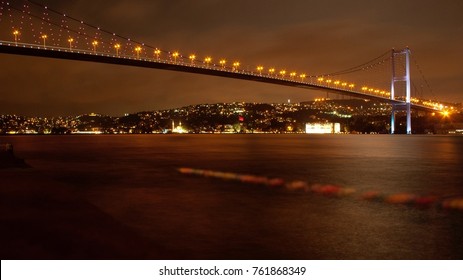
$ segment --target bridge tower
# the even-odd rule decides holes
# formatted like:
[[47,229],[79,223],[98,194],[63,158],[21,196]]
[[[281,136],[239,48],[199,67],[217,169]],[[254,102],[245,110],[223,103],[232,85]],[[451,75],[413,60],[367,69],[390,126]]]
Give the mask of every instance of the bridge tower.
[[[410,50],[408,47],[402,50],[396,50],[392,49],[391,59],[392,63],[392,72],[391,89],[390,96],[391,100],[395,100],[395,94],[398,89],[405,87],[405,104],[392,104],[391,121],[391,134],[395,134],[395,111],[406,111],[407,126],[406,131],[407,134],[411,134],[411,97],[410,74]],[[403,65],[397,63],[405,60],[405,69],[403,69]],[[402,66],[400,69],[396,66]]]

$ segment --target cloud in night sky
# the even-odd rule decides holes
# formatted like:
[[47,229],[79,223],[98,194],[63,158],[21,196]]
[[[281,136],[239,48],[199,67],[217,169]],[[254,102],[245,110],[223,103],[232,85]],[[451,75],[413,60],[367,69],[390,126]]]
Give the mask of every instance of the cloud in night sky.
[[[192,1],[182,0],[171,1],[131,0],[95,1],[74,1],[42,0],[46,5],[101,27],[166,50],[173,50],[216,58],[239,59],[243,64],[272,66],[315,74],[327,73],[363,63],[394,47],[399,49],[408,46],[412,49],[412,55],[433,89],[434,96],[426,96],[454,102],[463,102],[463,21],[461,17],[463,2],[458,0],[430,1],[317,1],[295,0],[291,1],[207,0]],[[255,102],[283,102],[289,99],[296,101],[310,100],[325,93],[246,81],[151,69],[0,54],[0,113],[49,116],[54,115],[73,115],[92,112],[114,115],[130,112],[177,107],[191,104],[242,101]]]

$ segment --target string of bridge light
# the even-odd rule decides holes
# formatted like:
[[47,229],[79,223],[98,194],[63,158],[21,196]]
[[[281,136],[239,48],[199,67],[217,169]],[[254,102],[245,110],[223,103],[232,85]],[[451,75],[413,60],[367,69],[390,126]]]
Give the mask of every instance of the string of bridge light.
[[[341,88],[345,90],[348,89],[353,91],[356,84],[343,81],[329,79],[331,78],[318,77],[317,80],[318,84],[333,88]],[[296,71],[288,72],[284,69],[277,71],[277,69],[272,67],[268,69],[267,76],[285,78],[287,74],[292,80],[300,78],[302,83],[308,77],[305,73],[299,74]],[[212,57],[206,56],[203,61],[198,61],[196,54],[190,54],[188,57],[192,66],[197,65],[198,62],[206,65],[206,68],[211,68],[211,65],[216,66],[212,62]],[[390,92],[386,92],[385,90],[376,89],[371,87],[364,86],[360,89],[365,93],[375,94],[383,96],[390,96]],[[185,58],[178,51],[174,51],[171,55],[175,65],[177,64],[179,59]],[[241,64],[238,60],[232,63],[232,71],[238,72]],[[161,61],[161,50],[156,48],[154,51],[154,57],[157,61]],[[136,46],[134,50],[136,54],[136,59],[141,60],[140,54],[142,50],[142,46]],[[220,59],[219,62],[220,68],[225,69],[227,68],[227,59]],[[259,75],[265,75],[264,71],[265,67],[260,65],[255,68]],[[117,42],[114,46],[116,56],[119,57],[120,55],[119,51],[122,46]],[[96,40],[92,41],[93,51],[96,55],[99,41]],[[16,45],[18,42],[19,31],[14,29],[13,34]],[[70,36],[68,40],[69,46],[69,50],[72,51],[74,39]],[[43,47],[46,48],[46,40],[48,37],[45,33],[41,37],[43,40]],[[313,78],[318,76],[309,76]]]
[[[296,71],[288,72],[284,69],[277,71],[275,67],[268,68],[266,75],[264,71],[265,67],[260,65],[255,68],[258,74],[262,76],[265,75],[270,77],[275,77],[283,79],[289,76],[290,79],[295,80],[300,77],[302,83],[308,77],[305,73],[299,74]],[[354,91],[355,87],[355,84],[344,81],[321,77],[317,77],[317,81],[319,85],[323,85],[329,88],[340,89]],[[188,57],[191,66],[198,65],[198,62],[206,66],[206,68],[216,68],[212,61],[212,57],[206,56],[203,61],[198,61],[196,54],[190,54]],[[378,95],[384,97],[390,96],[390,92],[383,90],[366,86],[361,87],[361,89],[365,94]],[[178,52],[176,51],[171,54],[174,64],[178,64],[180,59],[184,57]],[[142,50],[142,46],[135,46],[136,60],[147,59],[140,56]],[[162,52],[156,48],[153,53],[156,61],[163,61],[161,56]],[[121,47],[121,43],[115,43],[114,48],[116,57],[120,57],[121,55],[119,51]],[[232,63],[232,71],[239,72],[239,68],[241,64],[238,60]],[[219,64],[221,69],[228,69],[226,64],[228,60],[220,59]],[[92,41],[93,52],[97,54],[97,48],[99,44],[98,40]],[[13,34],[16,45],[18,43],[19,31],[14,29]],[[72,51],[73,47],[74,38],[70,37],[68,38],[69,50]],[[47,48],[46,41],[48,37],[45,33],[40,36],[43,41],[43,47]],[[309,76],[313,78],[318,76]]]
[[[263,75],[284,79],[288,77],[292,80],[296,80],[298,77],[303,83],[307,77],[313,78],[318,76],[307,76],[305,73],[299,74],[295,71],[289,72],[284,69],[278,71],[276,68],[272,67],[268,68],[266,75],[264,71],[264,66],[259,65],[255,69],[259,75],[263,76]],[[331,88],[347,90],[353,91],[355,87],[355,84],[344,81],[321,77],[317,77],[318,84]],[[190,54],[188,57],[191,67],[202,63],[207,68],[212,68],[217,69],[216,64],[213,64],[212,57],[206,56],[203,61],[197,60],[196,54]],[[365,93],[374,94],[382,96],[390,96],[390,92],[370,87],[364,86],[360,89]],[[174,63],[175,64],[179,64],[180,59],[185,58],[177,51],[173,51],[170,56]],[[135,46],[134,50],[137,60],[146,59],[146,57],[141,57],[140,54],[142,50],[142,46]],[[162,52],[157,47],[153,53],[156,61],[164,61],[161,56]],[[233,61],[231,70],[239,73],[241,64],[239,61]],[[120,49],[122,44],[116,43],[113,45],[116,57],[121,57]],[[98,54],[97,48],[100,42],[94,39],[91,43],[93,48],[92,50],[94,54]],[[220,59],[219,61],[220,69],[227,70],[227,59]],[[19,30],[14,30],[13,33],[15,44],[18,44],[20,34]],[[47,34],[42,34],[40,37],[43,41],[42,47],[47,48],[46,40],[49,38]],[[69,51],[73,51],[74,47],[73,48],[74,38],[70,37],[66,40],[69,44]]]

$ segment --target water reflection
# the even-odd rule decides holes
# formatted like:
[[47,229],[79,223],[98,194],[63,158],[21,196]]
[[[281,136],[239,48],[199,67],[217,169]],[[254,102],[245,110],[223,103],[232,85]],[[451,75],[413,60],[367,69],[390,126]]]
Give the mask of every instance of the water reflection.
[[[17,155],[33,166],[33,170],[19,174],[15,171],[0,171],[5,182],[25,188],[39,179],[42,186],[63,190],[70,197],[89,203],[114,223],[131,230],[145,242],[166,248],[159,256],[148,244],[140,258],[162,258],[170,253],[170,258],[192,259],[300,259],[461,259],[463,250],[462,214],[432,209],[425,211],[402,205],[394,205],[354,199],[339,199],[305,193],[209,178],[183,176],[176,170],[183,166],[282,179],[286,182],[303,182],[310,186],[316,184],[348,187],[362,193],[373,189],[383,193],[433,195],[444,197],[463,194],[463,137],[383,136],[337,135],[333,136],[279,135],[142,135],[130,136],[8,137],[8,141],[14,143]],[[303,183],[295,184],[291,186],[298,189]],[[396,197],[397,201],[408,199],[406,197]]]

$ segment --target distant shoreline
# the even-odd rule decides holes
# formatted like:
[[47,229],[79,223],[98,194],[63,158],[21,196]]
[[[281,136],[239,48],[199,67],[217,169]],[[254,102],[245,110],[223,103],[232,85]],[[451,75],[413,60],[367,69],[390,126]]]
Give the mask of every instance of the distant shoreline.
[[[79,133],[71,134],[0,134],[0,137],[12,138],[17,136],[26,137],[34,137],[39,136],[43,137],[58,136],[68,137],[77,136],[88,136],[92,137],[105,136],[126,136],[135,135],[139,136],[144,135],[161,135],[165,136],[170,135],[392,135],[388,133],[322,133],[314,133],[292,132],[254,132],[252,133],[119,133],[83,134],[77,134]],[[416,135],[441,136],[463,136],[463,134],[455,133],[416,133],[410,135]],[[393,135],[406,135],[408,134],[402,133],[397,133]]]

